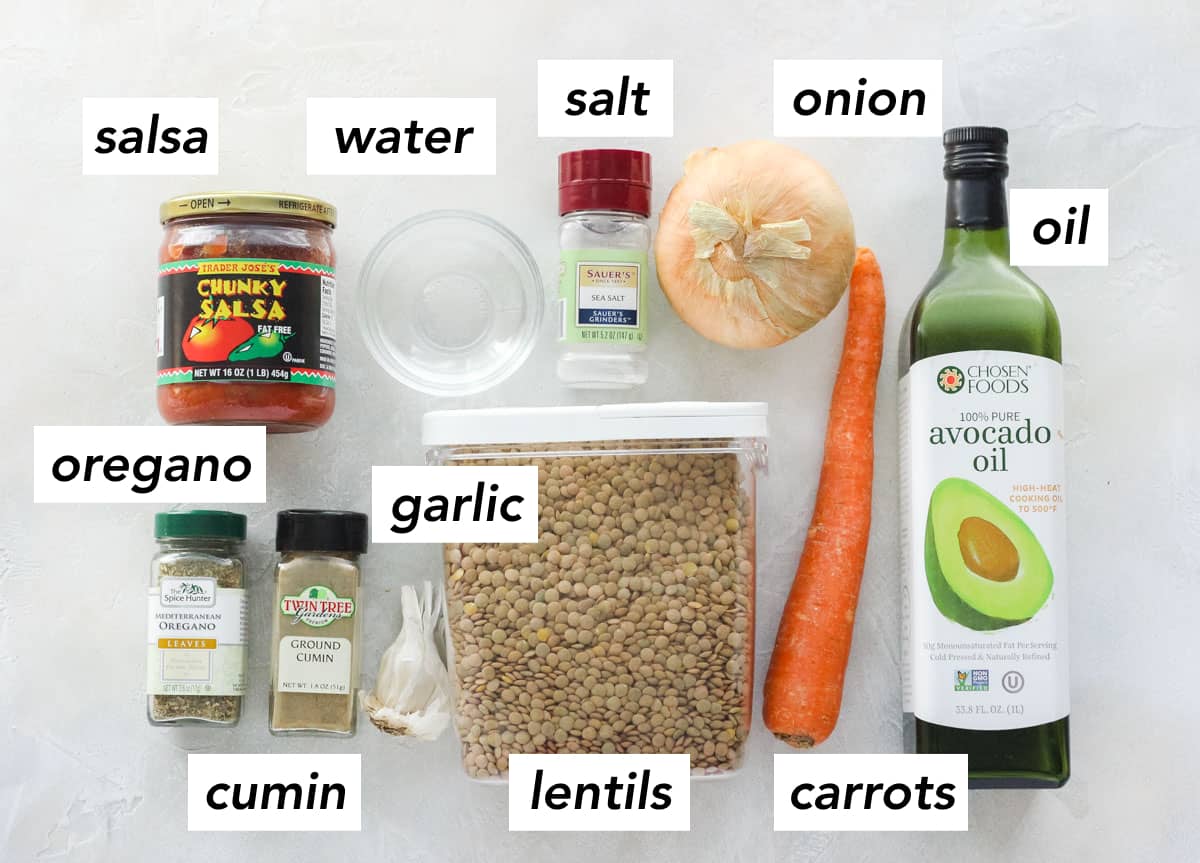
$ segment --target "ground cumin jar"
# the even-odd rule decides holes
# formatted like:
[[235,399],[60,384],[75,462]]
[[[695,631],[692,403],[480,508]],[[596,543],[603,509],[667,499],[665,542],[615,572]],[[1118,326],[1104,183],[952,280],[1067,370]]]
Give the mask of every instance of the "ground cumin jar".
[[274,619],[268,728],[273,735],[319,735],[350,736],[355,733],[361,656],[362,578],[359,560],[368,548],[368,520],[365,514],[355,512],[297,509],[280,511],[277,516]]
[[333,413],[335,401],[335,256],[332,239],[337,210],[331,205],[315,198],[273,193],[221,192],[171,198],[159,208],[165,234],[160,248],[157,308],[157,403],[162,417],[170,424],[266,425],[269,432],[299,432],[322,426]]

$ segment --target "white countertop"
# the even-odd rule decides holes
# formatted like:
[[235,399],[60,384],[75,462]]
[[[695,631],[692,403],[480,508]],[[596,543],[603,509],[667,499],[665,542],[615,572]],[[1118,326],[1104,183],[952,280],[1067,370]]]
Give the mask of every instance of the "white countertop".
[[[1199,775],[1196,622],[1200,617],[1200,458],[1191,424],[1200,418],[1193,373],[1199,362],[1195,187],[1200,180],[1195,45],[1200,16],[1185,0],[1019,2],[1001,13],[995,4],[879,0],[865,4],[758,3],[745,7],[700,0],[674,12],[649,2],[490,4],[450,1],[431,4],[274,2],[251,4],[162,3],[13,5],[0,38],[7,273],[3,276],[5,388],[0,415],[0,488],[0,857],[6,861],[421,860],[946,860],[1179,860],[1193,858],[1200,830],[1193,792]],[[405,746],[366,727],[349,743],[271,739],[266,730],[268,557],[275,510],[296,505],[368,509],[371,464],[421,463],[420,414],[431,408],[561,403],[569,399],[554,381],[551,324],[526,367],[500,387],[470,400],[437,400],[404,390],[373,365],[354,328],[351,290],[342,291],[337,415],[321,432],[269,440],[269,501],[249,508],[254,589],[251,688],[244,721],[234,731],[181,733],[147,726],[143,713],[145,591],[154,506],[32,505],[31,464],[33,424],[158,424],[153,395],[154,279],[158,203],[170,195],[216,187],[281,189],[318,195],[338,205],[339,283],[352,289],[369,248],[392,225],[427,208],[468,207],[500,219],[527,242],[548,274],[556,257],[555,156],[565,142],[536,139],[535,60],[571,56],[675,59],[675,137],[653,141],[658,208],[692,148],[769,135],[772,58],[944,58],[946,124],[983,123],[1009,127],[1012,186],[1110,188],[1110,267],[1030,270],[1056,303],[1064,328],[1069,444],[1073,778],[1062,791],[972,792],[968,834],[772,834],[771,740],[756,713],[748,768],[730,780],[695,784],[690,834],[508,834],[505,790],[466,781],[450,734],[434,745]],[[940,144],[933,139],[794,141],[828,167],[851,201],[860,242],[874,247],[884,269],[891,307],[879,399],[876,515],[840,725],[823,752],[895,752],[901,749],[895,437],[896,351],[903,314],[938,260],[943,202]],[[770,474],[760,487],[758,686],[810,514],[846,304],[815,330],[769,353],[735,353],[702,340],[653,294],[651,380],[635,399],[767,400],[771,409]],[[305,177],[304,98],[358,95],[497,96],[499,116],[498,175],[478,178]],[[362,752],[365,826],[360,834],[187,834],[184,796],[187,752]],[[220,177],[81,177],[78,163],[81,96],[219,96],[221,103]],[[373,547],[368,559],[367,672],[394,633],[400,582],[441,576],[436,547]]]

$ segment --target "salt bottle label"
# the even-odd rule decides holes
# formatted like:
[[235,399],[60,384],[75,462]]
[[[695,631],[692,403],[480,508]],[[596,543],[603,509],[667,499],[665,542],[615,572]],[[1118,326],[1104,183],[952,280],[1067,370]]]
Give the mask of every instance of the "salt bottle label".
[[563,250],[560,264],[559,341],[578,344],[645,344],[646,328],[644,302],[649,258],[644,251],[599,249]]

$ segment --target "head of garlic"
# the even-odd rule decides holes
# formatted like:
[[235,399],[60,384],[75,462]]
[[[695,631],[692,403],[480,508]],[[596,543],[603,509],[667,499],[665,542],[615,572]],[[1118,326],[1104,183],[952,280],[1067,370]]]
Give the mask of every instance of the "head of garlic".
[[383,655],[373,692],[360,692],[360,701],[373,724],[386,733],[428,741],[437,739],[449,723],[451,716],[451,682],[437,645],[437,632],[440,615],[440,604],[436,602],[433,583],[423,582],[420,593],[411,585],[401,586],[402,625],[399,634]]

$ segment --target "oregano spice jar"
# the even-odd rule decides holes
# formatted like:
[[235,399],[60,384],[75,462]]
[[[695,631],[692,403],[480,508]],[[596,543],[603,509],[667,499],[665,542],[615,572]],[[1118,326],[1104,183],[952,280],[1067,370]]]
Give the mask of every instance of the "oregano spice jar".
[[149,593],[147,649],[147,702],[149,722],[156,725],[193,724],[234,725],[240,717],[246,682],[247,622],[244,566],[239,553],[246,534],[246,516],[233,512],[197,510],[157,513],[154,527],[159,549],[152,562]]
[[275,601],[269,729],[275,735],[353,735],[356,728],[356,694],[359,682],[360,586],[359,556],[367,550],[367,515],[355,512],[292,509],[278,512],[276,546],[279,556],[275,572]]

